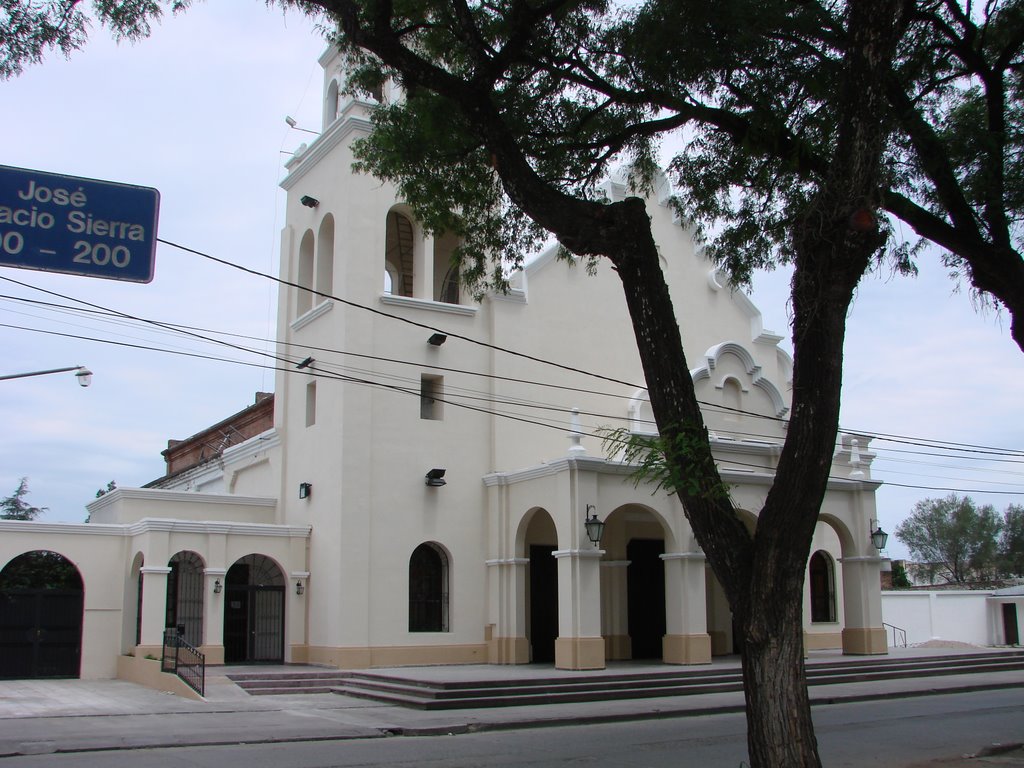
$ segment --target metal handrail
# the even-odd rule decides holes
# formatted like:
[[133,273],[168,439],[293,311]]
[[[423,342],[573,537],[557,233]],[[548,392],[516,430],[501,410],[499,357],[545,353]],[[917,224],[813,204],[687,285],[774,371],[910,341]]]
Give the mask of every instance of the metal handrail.
[[882,622],[884,628],[891,629],[893,638],[892,647],[907,647],[907,636],[905,630],[894,625],[884,622]]
[[178,628],[167,628],[164,633],[163,650],[161,667],[162,671],[175,674],[192,689],[201,696],[205,696],[205,655],[185,640]]

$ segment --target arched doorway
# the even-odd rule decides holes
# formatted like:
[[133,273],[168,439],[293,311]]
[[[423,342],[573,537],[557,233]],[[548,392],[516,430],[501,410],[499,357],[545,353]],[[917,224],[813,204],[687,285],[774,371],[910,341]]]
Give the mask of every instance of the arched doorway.
[[633,659],[661,659],[663,654],[663,639],[666,632],[665,581],[664,561],[661,557],[665,552],[664,540],[660,538],[631,538],[626,545],[627,570],[628,630],[630,636]]
[[444,550],[438,545],[432,542],[427,542],[417,546],[410,557],[409,568],[409,632],[448,632],[448,558]]
[[250,554],[235,562],[225,575],[224,641],[225,663],[282,663],[284,658],[284,602],[285,580],[281,571],[274,561],[264,555]]
[[11,560],[0,572],[0,678],[40,678],[79,677],[80,670],[84,593],[82,579],[75,565],[58,553],[40,550],[25,553]]
[[531,650],[529,659],[535,663],[553,663],[555,659],[555,641],[558,635],[558,594],[557,561],[553,554],[557,548],[557,533],[553,520],[545,510],[535,510],[526,528],[525,543],[526,553],[529,559],[529,568],[527,598],[528,636]]
[[175,554],[169,561],[170,572],[167,579],[165,628],[178,628],[187,642],[196,647],[202,644],[203,630],[203,608],[204,564],[199,555],[191,551],[183,551]]

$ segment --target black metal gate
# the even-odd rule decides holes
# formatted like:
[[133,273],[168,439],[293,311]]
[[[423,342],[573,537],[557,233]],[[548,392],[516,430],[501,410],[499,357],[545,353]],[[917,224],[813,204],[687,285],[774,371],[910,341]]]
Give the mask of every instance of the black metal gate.
[[284,658],[284,587],[270,586],[228,585],[226,592],[227,599],[224,616],[225,663],[257,662],[282,663]]
[[0,678],[37,678],[78,677],[80,672],[83,603],[83,592],[79,590],[11,589],[0,592]]

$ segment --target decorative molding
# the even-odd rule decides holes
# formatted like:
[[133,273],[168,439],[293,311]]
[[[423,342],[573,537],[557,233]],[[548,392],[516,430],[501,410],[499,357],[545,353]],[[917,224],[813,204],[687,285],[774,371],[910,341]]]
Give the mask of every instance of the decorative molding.
[[702,552],[678,552],[674,553],[665,553],[658,556],[664,561],[673,560],[682,560],[705,561],[707,556]]
[[118,488],[85,505],[90,514],[114,504],[120,499],[146,501],[178,502],[192,504],[215,504],[277,508],[277,500],[269,497],[256,497],[231,494],[221,494],[202,492],[172,490],[153,488]]
[[406,307],[417,309],[457,315],[475,317],[479,310],[479,306],[454,304],[412,297],[399,296],[392,294],[381,294],[379,297],[380,303],[387,305]]
[[208,577],[222,577],[226,576],[227,569],[221,568],[204,568],[204,574]]
[[149,574],[166,575],[171,573],[172,569],[171,567],[155,566],[142,566],[139,570],[140,573],[148,575]]
[[485,560],[485,565],[489,567],[508,565],[518,565],[522,566],[529,565],[530,561],[528,558],[524,558],[512,557],[514,558],[494,559]]
[[355,106],[368,107],[376,106],[371,103],[355,99],[348,102],[337,119],[319,136],[309,145],[300,145],[294,156],[284,164],[289,173],[279,185],[288,192],[337,146],[354,133],[369,134],[372,130],[372,121],[367,117],[354,114]]
[[603,560],[600,564],[602,568],[626,568],[633,562],[629,560],[607,561]]
[[289,575],[290,579],[304,579],[308,580],[310,577],[310,571],[291,571]]
[[694,383],[704,379],[711,380],[711,371],[715,369],[724,354],[731,354],[740,360],[746,372],[751,378],[751,383],[767,394],[775,411],[775,417],[782,417],[790,410],[777,387],[763,375],[762,370],[748,350],[738,342],[726,341],[709,348],[705,354],[706,365],[690,371]]
[[593,549],[577,549],[557,550],[552,552],[552,556],[556,558],[574,557],[581,559],[600,559],[605,555],[605,550],[595,548]]
[[324,300],[291,322],[290,326],[293,332],[300,330],[331,310],[335,302],[331,300]]

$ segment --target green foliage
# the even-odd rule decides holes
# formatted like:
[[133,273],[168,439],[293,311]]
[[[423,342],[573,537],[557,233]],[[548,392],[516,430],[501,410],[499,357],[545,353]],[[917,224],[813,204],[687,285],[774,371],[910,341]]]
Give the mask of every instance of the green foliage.
[[1020,577],[1024,576],[1024,505],[1009,505],[1005,511],[999,545],[1001,571],[1006,575]]
[[20,555],[9,562],[0,573],[0,591],[18,589],[40,589],[73,590],[82,588],[81,578],[75,566],[60,554],[51,551],[37,550]]
[[664,489],[671,494],[682,492],[686,496],[706,499],[710,501],[729,501],[729,489],[721,480],[717,472],[707,472],[707,439],[704,429],[691,427],[673,431],[672,441],[660,435],[641,435],[624,428],[599,430],[605,452],[635,467],[632,476],[635,487],[645,484],[653,487],[652,494]]
[[912,514],[898,526],[895,532],[896,537],[907,546],[920,567],[934,579],[939,576],[948,583],[963,583],[976,578],[985,578],[992,575],[997,565],[997,539],[1003,523],[991,505],[977,507],[971,498],[952,494],[941,499],[927,499],[917,503]]
[[902,589],[909,588],[913,585],[910,580],[906,569],[902,563],[893,561],[892,566],[892,586],[896,589]]
[[12,495],[0,500],[0,519],[27,521],[34,520],[49,509],[45,507],[35,507],[28,504],[25,499],[29,491],[27,483],[27,478],[23,477],[20,481],[18,487]]

